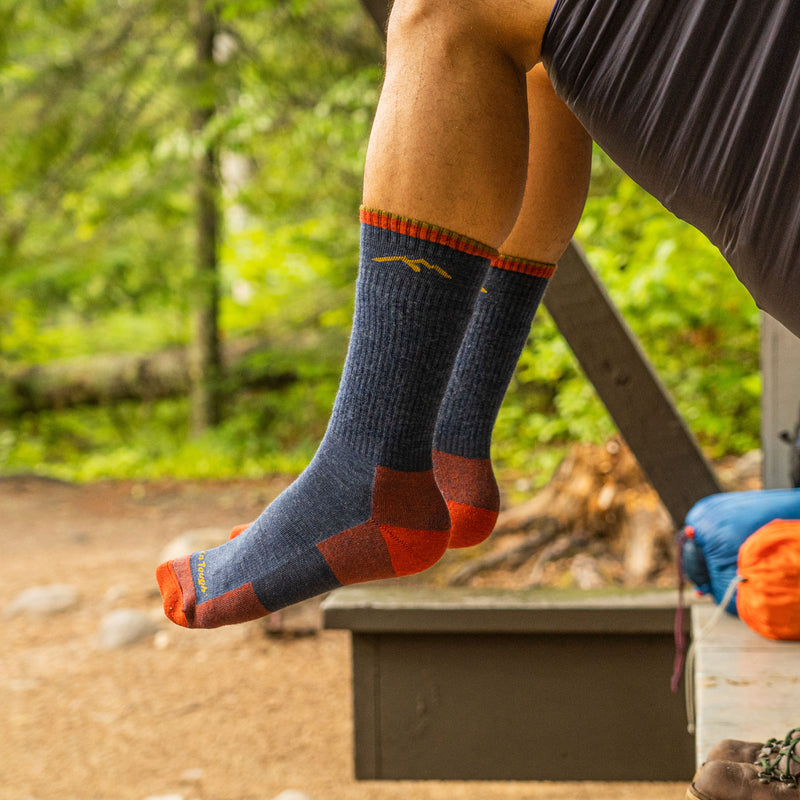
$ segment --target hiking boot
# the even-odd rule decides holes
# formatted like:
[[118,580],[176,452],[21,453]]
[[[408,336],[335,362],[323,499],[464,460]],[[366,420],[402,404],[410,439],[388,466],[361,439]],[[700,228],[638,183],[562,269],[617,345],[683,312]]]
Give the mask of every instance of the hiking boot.
[[708,754],[706,760],[707,762],[714,761],[718,761],[740,763],[755,763],[761,751],[766,745],[762,742],[749,742],[733,739],[725,739],[714,746]]
[[[687,792],[687,800],[800,800],[798,781],[800,774],[800,754],[797,749],[800,744],[800,729],[793,729],[782,739],[770,739],[759,748],[752,763],[710,760],[700,768]],[[726,740],[711,751],[744,756],[754,744]]]
[[705,763],[698,771],[686,794],[686,800],[800,800],[800,791],[795,783],[785,783],[778,777],[770,777],[765,780],[761,777],[759,767],[753,764],[713,761]]

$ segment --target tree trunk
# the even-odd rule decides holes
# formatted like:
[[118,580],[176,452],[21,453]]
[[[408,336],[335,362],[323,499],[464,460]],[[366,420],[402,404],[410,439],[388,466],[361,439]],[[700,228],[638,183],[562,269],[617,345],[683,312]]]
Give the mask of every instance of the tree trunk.
[[192,415],[192,426],[195,434],[216,425],[221,421],[221,363],[218,325],[219,297],[218,244],[220,226],[218,163],[217,143],[207,137],[207,129],[216,112],[214,85],[214,40],[217,28],[217,17],[212,5],[205,0],[192,0],[191,7],[199,88],[192,117],[193,136],[203,144],[195,165],[196,246],[192,304],[193,310],[193,338],[190,360]]
[[[0,369],[0,418],[9,418],[20,414],[52,409],[64,409],[89,405],[103,405],[128,400],[150,401],[169,397],[184,396],[190,393],[192,385],[187,350],[177,348],[150,354],[109,354],[53,362],[30,367]],[[226,344],[221,350],[222,362],[229,377],[225,382],[230,390],[245,388],[279,390],[300,378],[296,372],[283,366],[272,366],[270,355],[277,345],[249,340],[237,340]],[[298,359],[302,361],[302,351],[298,351]],[[303,347],[314,346],[307,341]]]

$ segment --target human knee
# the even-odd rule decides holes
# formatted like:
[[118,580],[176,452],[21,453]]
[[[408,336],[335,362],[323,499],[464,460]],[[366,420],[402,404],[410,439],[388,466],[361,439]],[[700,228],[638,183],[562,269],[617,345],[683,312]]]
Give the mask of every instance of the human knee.
[[541,42],[553,0],[467,0],[461,3],[450,0],[395,0],[389,22],[388,35],[390,47],[396,42],[407,41],[411,42],[428,41],[430,36],[465,47],[472,43],[494,47],[516,61],[527,71],[540,59]]
[[419,43],[422,36],[427,39],[431,34],[443,39],[462,37],[469,27],[469,21],[472,16],[472,3],[458,4],[454,9],[452,3],[447,0],[395,0],[390,17],[387,36],[390,48],[394,43],[401,42]]
[[442,0],[395,0],[392,7],[388,27],[388,38],[391,39],[414,34],[419,27],[435,22],[438,15],[446,16],[444,9],[446,3]]

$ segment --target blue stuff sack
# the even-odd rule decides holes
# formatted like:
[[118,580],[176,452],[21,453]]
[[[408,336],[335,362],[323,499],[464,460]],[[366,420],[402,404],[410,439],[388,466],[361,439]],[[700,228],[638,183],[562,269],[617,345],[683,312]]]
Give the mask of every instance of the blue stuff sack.
[[[687,514],[680,556],[682,570],[702,594],[711,594],[717,604],[721,603],[730,584],[736,576],[739,550],[745,540],[763,526],[776,519],[800,520],[800,489],[778,489],[723,493],[708,496],[697,502]],[[726,606],[726,612],[737,616],[735,593]]]

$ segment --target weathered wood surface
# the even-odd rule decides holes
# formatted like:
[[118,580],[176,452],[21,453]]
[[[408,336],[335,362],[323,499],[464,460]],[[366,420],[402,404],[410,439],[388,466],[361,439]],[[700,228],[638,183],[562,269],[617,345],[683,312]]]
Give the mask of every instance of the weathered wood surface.
[[[191,384],[189,354],[182,347],[149,354],[117,354],[97,355],[46,363],[29,367],[0,370],[0,380],[4,389],[0,404],[0,415],[6,415],[117,402],[130,399],[146,401],[188,394]],[[279,389],[299,379],[298,373],[286,368],[285,358],[279,367],[272,367],[269,357],[275,346],[269,347],[260,342],[240,340],[224,344],[222,351],[223,362],[236,387],[267,388]]]
[[721,740],[728,738],[762,742],[769,738],[782,736],[798,724],[798,709],[800,705],[800,643],[772,641],[762,637],[750,629],[739,619],[726,614],[707,632],[703,632],[717,607],[703,604],[692,608],[692,624],[695,652],[696,755],[698,765],[703,762],[711,748]]
[[[522,633],[673,634],[678,592],[661,590],[631,591],[605,590],[590,592],[579,590],[520,590],[410,587],[402,582],[389,581],[337,590],[322,603],[325,628],[346,629],[360,633],[458,633],[473,634]],[[672,667],[671,659],[664,670]]]

